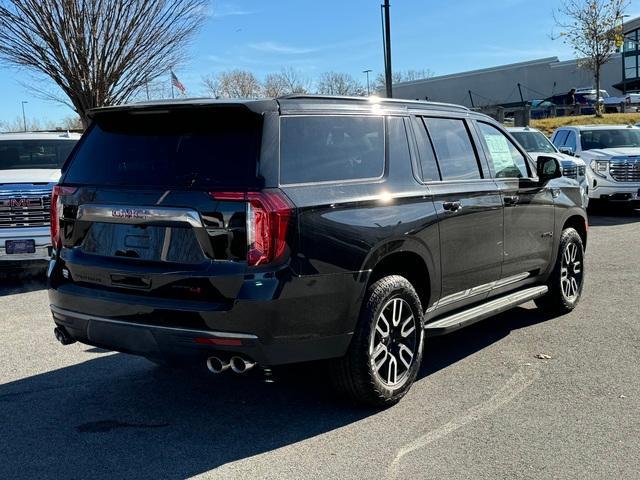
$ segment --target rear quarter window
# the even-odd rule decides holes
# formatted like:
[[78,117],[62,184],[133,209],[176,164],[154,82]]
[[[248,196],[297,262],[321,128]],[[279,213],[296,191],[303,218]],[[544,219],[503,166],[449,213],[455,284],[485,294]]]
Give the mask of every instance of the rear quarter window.
[[385,157],[384,118],[380,116],[339,116],[286,116],[281,118],[280,167],[280,183],[285,184],[293,184],[355,180],[377,178],[383,175]]
[[557,147],[564,146],[564,143],[567,138],[569,131],[567,130],[560,130],[554,135],[552,143]]
[[443,180],[473,180],[482,178],[477,156],[465,122],[461,119],[431,118],[425,117],[424,120],[435,150],[438,163]]

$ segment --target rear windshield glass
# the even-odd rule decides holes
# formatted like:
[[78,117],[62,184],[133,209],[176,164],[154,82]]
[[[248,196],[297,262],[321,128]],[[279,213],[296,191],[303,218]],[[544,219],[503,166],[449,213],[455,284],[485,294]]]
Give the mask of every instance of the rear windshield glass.
[[282,184],[291,184],[376,178],[382,175],[384,167],[384,124],[383,117],[333,116],[293,116],[282,118],[281,129],[280,180]]
[[261,121],[258,115],[243,110],[228,108],[203,108],[196,108],[133,114],[129,112],[106,113],[97,117],[82,143],[73,156],[66,170],[64,182],[85,184],[187,188],[216,187],[251,187],[256,185],[256,164],[259,152]]
[[17,169],[57,169],[61,168],[77,141],[71,140],[0,140],[0,170]]

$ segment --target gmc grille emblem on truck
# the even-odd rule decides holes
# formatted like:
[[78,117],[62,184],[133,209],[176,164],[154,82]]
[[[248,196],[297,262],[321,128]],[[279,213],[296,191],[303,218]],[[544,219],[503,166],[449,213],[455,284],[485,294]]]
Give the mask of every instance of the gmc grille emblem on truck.
[[112,217],[120,218],[133,219],[145,219],[149,218],[150,214],[149,210],[139,209],[113,209],[111,213]]
[[29,199],[25,198],[13,198],[9,200],[9,206],[13,208],[27,208],[29,205]]

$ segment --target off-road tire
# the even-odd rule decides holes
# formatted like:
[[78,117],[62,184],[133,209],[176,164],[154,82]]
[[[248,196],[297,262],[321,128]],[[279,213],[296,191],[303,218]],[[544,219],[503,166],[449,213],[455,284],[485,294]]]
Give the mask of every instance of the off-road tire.
[[[357,325],[347,355],[334,361],[332,365],[332,378],[337,389],[357,403],[377,407],[387,407],[396,403],[405,395],[413,383],[419,371],[423,354],[424,332],[422,325],[423,310],[420,300],[412,284],[403,276],[394,275],[380,278],[368,288]],[[373,341],[376,337],[376,326],[382,311],[390,307],[390,302],[398,302],[397,298],[402,300],[401,305],[409,307],[415,319],[415,334],[411,343],[416,346],[409,367],[400,365],[405,369],[402,382],[395,386],[389,387],[380,379],[373,361],[371,352]],[[400,332],[397,342],[403,342],[402,336],[406,332]],[[407,318],[398,321],[406,322]]]
[[[567,228],[562,232],[559,244],[559,248],[555,266],[553,271],[547,283],[549,290],[547,294],[535,300],[536,306],[546,312],[554,314],[564,314],[573,310],[577,305],[580,299],[584,284],[585,275],[584,264],[584,249],[582,239],[576,230],[572,228]],[[569,278],[575,278],[576,274],[572,271],[574,262],[570,262],[570,266],[563,265],[563,260],[566,264],[565,256],[568,248],[576,248],[576,258],[580,263],[579,267],[580,269],[579,280],[576,294],[568,296],[563,288],[563,268],[569,268],[569,275],[574,275]]]

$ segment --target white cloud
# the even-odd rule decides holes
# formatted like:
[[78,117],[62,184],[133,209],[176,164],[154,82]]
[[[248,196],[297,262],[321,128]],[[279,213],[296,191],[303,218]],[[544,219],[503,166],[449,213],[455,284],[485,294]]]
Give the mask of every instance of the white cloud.
[[300,54],[304,54],[311,53],[318,50],[313,48],[296,47],[279,43],[272,41],[265,41],[251,44],[248,46],[253,49],[264,53],[285,54],[293,55]]
[[249,10],[241,8],[234,4],[230,3],[224,3],[220,2],[222,3],[217,3],[213,6],[211,14],[213,18],[219,18],[235,16],[242,16],[251,15],[259,12],[256,10]]

